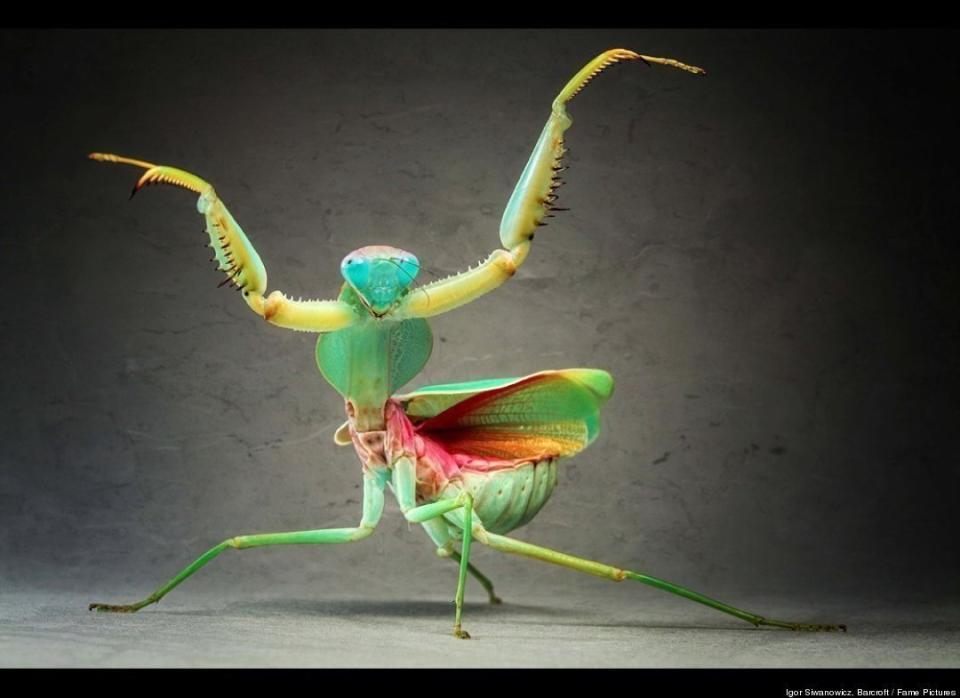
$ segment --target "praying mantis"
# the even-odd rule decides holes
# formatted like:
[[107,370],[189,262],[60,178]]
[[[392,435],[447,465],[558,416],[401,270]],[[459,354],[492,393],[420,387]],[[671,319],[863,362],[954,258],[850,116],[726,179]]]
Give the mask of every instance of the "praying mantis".
[[671,67],[697,75],[706,71],[671,59],[654,57],[619,48],[602,52],[572,77],[555,99],[548,119],[504,211],[499,230],[501,246],[474,268],[421,286],[413,286],[421,266],[414,254],[386,245],[364,246],[348,254],[339,266],[345,281],[336,300],[295,300],[276,290],[267,295],[267,274],[261,258],[212,185],[188,171],[105,153],[91,153],[92,160],[137,166],[144,170],[130,197],[147,185],[168,184],[194,192],[218,269],[255,314],[274,326],[319,334],[315,355],[321,374],[344,399],[347,420],[334,434],[335,444],[354,447],[362,466],[363,488],[362,515],[358,525],[351,527],[233,536],[214,546],[143,600],[127,605],[92,603],[89,610],[132,613],[156,602],[224,551],[279,545],[341,544],[362,541],[375,533],[389,488],[407,521],[421,524],[441,554],[459,565],[455,596],[454,637],[470,638],[461,621],[467,575],[472,575],[486,589],[491,604],[500,602],[489,579],[469,561],[473,543],[617,581],[633,580],[676,594],[758,626],[821,631],[846,630],[844,625],[784,622],[750,613],[650,575],[552,550],[505,535],[532,520],[549,499],[557,484],[558,461],[584,450],[598,436],[600,409],[612,394],[613,378],[604,370],[581,368],[542,371],[528,376],[436,385],[398,394],[425,366],[434,345],[428,318],[456,309],[496,289],[517,273],[530,251],[535,231],[560,208],[556,204],[565,151],[564,132],[573,124],[565,106],[601,71],[624,60]]

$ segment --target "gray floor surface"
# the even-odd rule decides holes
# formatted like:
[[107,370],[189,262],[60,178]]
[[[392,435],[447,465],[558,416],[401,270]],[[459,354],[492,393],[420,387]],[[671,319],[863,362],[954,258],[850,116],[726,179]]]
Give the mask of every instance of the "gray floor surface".
[[605,592],[571,598],[507,598],[501,607],[472,602],[466,607],[465,626],[474,636],[468,642],[451,638],[452,603],[443,599],[285,598],[273,595],[217,597],[184,592],[133,616],[87,612],[87,598],[77,594],[24,591],[0,595],[0,667],[720,667],[960,667],[960,605],[925,607],[879,603],[819,602],[816,608],[765,598],[748,599],[747,609],[776,608],[784,618],[846,621],[848,633],[805,633],[755,628],[711,611],[667,597],[647,597],[640,608],[633,596]]

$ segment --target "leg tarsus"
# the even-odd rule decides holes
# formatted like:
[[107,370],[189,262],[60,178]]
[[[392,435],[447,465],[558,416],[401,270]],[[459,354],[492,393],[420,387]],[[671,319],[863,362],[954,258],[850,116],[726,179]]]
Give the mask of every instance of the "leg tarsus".
[[462,629],[459,623],[457,623],[454,628],[454,636],[459,639],[472,639],[469,633]]
[[138,611],[142,608],[152,603],[156,603],[156,600],[147,600],[132,604],[122,605],[118,605],[99,603],[90,603],[88,609],[90,611],[124,613],[134,613]]
[[847,632],[847,626],[844,624],[819,624],[797,623],[782,621],[760,617],[755,624],[757,626],[763,625],[787,629],[795,631],[816,632]]

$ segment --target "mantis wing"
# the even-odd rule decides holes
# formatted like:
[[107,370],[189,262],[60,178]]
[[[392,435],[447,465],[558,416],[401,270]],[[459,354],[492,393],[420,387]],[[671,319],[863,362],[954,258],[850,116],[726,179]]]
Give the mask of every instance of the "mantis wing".
[[425,387],[408,394],[396,396],[419,433],[442,445],[449,452],[495,459],[533,459],[574,455],[592,442],[599,432],[599,410],[612,393],[613,381],[609,373],[594,369],[567,369],[541,372],[520,378],[496,379]]

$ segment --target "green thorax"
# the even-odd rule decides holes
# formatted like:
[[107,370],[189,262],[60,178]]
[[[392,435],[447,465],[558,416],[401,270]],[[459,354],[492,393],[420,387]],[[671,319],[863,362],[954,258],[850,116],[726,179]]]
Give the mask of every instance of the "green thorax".
[[431,329],[425,319],[394,320],[388,316],[378,319],[364,310],[352,289],[345,285],[339,299],[346,302],[354,301],[364,316],[351,326],[341,330],[320,335],[317,345],[316,353],[319,369],[328,382],[354,407],[354,427],[359,431],[384,429],[383,409],[386,402],[396,391],[420,372],[431,354],[433,342]]

